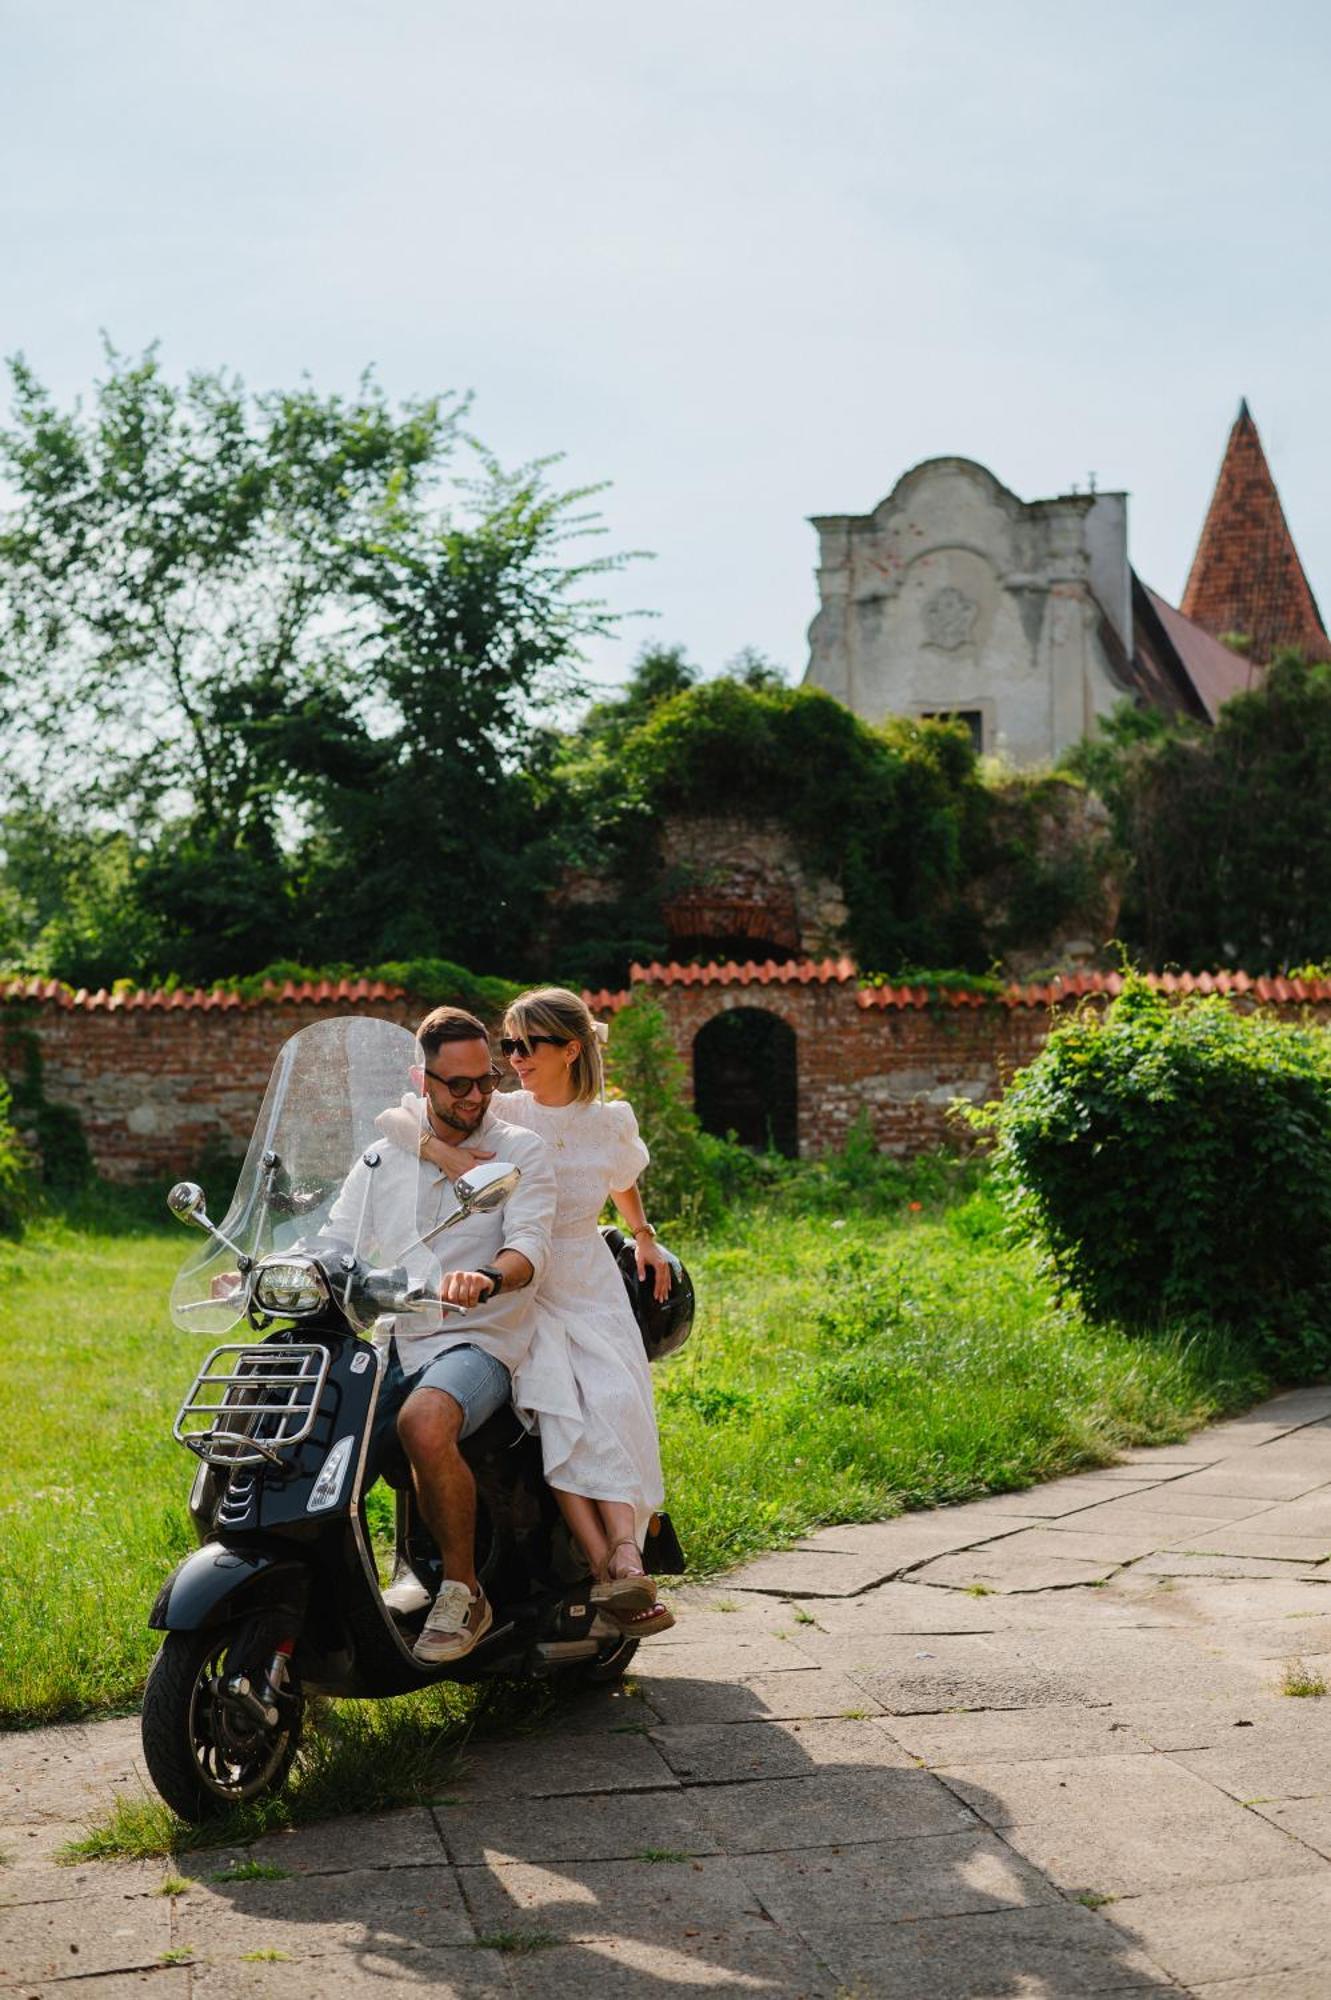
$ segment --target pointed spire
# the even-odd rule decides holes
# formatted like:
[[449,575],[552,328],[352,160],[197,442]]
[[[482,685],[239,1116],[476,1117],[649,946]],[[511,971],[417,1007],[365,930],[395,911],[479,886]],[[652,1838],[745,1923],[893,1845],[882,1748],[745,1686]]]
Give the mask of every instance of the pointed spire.
[[1281,646],[1295,646],[1317,660],[1331,658],[1331,643],[1293,541],[1246,397],[1241,401],[1180,607],[1184,615],[1217,636],[1243,632],[1250,641],[1249,658],[1264,665]]

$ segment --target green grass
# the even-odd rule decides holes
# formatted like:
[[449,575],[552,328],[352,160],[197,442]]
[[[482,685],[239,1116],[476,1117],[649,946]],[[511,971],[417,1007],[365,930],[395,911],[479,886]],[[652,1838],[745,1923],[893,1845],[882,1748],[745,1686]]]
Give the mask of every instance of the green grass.
[[1300,1659],[1292,1659],[1285,1665],[1281,1685],[1281,1692],[1287,1696],[1297,1698],[1320,1698],[1328,1693],[1328,1684],[1326,1678],[1319,1670],[1310,1667]]
[[[656,1374],[670,1508],[696,1575],[708,1575],[823,1523],[863,1520],[1033,1482],[1111,1459],[1124,1444],[1167,1441],[1261,1393],[1264,1380],[1216,1340],[1131,1340],[1093,1328],[1053,1297],[1031,1254],[1006,1246],[990,1195],[963,1189],[888,1216],[803,1217],[754,1210],[685,1250],[702,1302],[692,1343]],[[185,1508],[193,1461],[170,1439],[171,1418],[209,1344],[172,1331],[166,1317],[167,1289],[190,1239],[140,1200],[101,1191],[0,1249],[0,1333],[8,1360],[0,1380],[0,1724],[11,1726],[133,1707],[157,1641],[144,1622],[161,1579],[193,1542]],[[485,1711],[472,1690],[436,1690],[428,1715],[412,1717],[408,1702],[336,1711],[334,1795],[344,1783],[362,1810],[382,1802],[383,1755],[391,1738],[406,1789],[440,1782],[441,1748],[460,1742]],[[317,1752],[308,1779],[313,1797],[324,1783]],[[386,1718],[404,1717],[400,1740]]]

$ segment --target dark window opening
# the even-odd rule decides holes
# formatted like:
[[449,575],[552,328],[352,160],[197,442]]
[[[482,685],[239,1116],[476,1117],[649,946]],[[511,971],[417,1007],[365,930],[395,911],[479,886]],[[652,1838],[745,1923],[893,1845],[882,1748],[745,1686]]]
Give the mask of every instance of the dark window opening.
[[780,1017],[764,1009],[741,1007],[718,1014],[699,1031],[693,1046],[695,1108],[704,1130],[721,1137],[732,1134],[742,1145],[761,1150],[771,1149],[793,1158],[798,1152],[797,1101],[797,1038],[794,1030]]
[[970,735],[973,750],[977,756],[983,754],[983,718],[981,710],[967,709],[921,711],[921,719],[961,723],[966,727]]

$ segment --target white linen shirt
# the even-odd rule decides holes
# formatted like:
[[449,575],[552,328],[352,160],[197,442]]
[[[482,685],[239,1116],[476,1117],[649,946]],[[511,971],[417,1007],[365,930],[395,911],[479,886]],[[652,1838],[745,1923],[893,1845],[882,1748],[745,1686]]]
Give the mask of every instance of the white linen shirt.
[[435,1237],[427,1247],[402,1257],[405,1245],[458,1208],[451,1181],[435,1167],[387,1141],[373,1149],[380,1163],[371,1169],[363,1156],[350,1171],[321,1233],[350,1243],[355,1238],[365,1202],[358,1254],[373,1261],[404,1262],[411,1284],[436,1288],[442,1273],[491,1266],[501,1249],[519,1252],[533,1267],[533,1279],[521,1290],[505,1290],[462,1313],[450,1312],[436,1320],[426,1311],[395,1315],[392,1329],[404,1371],[412,1375],[450,1347],[469,1342],[493,1354],[513,1373],[525,1357],[535,1330],[535,1295],[548,1259],[556,1198],[555,1174],[546,1141],[502,1119],[491,1109],[468,1142],[519,1168],[522,1179],[512,1194],[497,1210],[476,1213]]

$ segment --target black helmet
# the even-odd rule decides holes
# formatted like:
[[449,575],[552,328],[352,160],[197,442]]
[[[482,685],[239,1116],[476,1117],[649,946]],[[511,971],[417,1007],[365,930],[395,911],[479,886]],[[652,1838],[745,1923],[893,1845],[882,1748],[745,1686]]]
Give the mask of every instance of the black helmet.
[[649,1363],[678,1351],[688,1338],[693,1322],[695,1302],[694,1284],[681,1260],[663,1244],[659,1246],[669,1260],[672,1274],[671,1289],[665,1301],[656,1301],[651,1285],[639,1281],[634,1241],[615,1226],[604,1226],[601,1232],[616,1261],[625,1285],[629,1304],[639,1327]]

